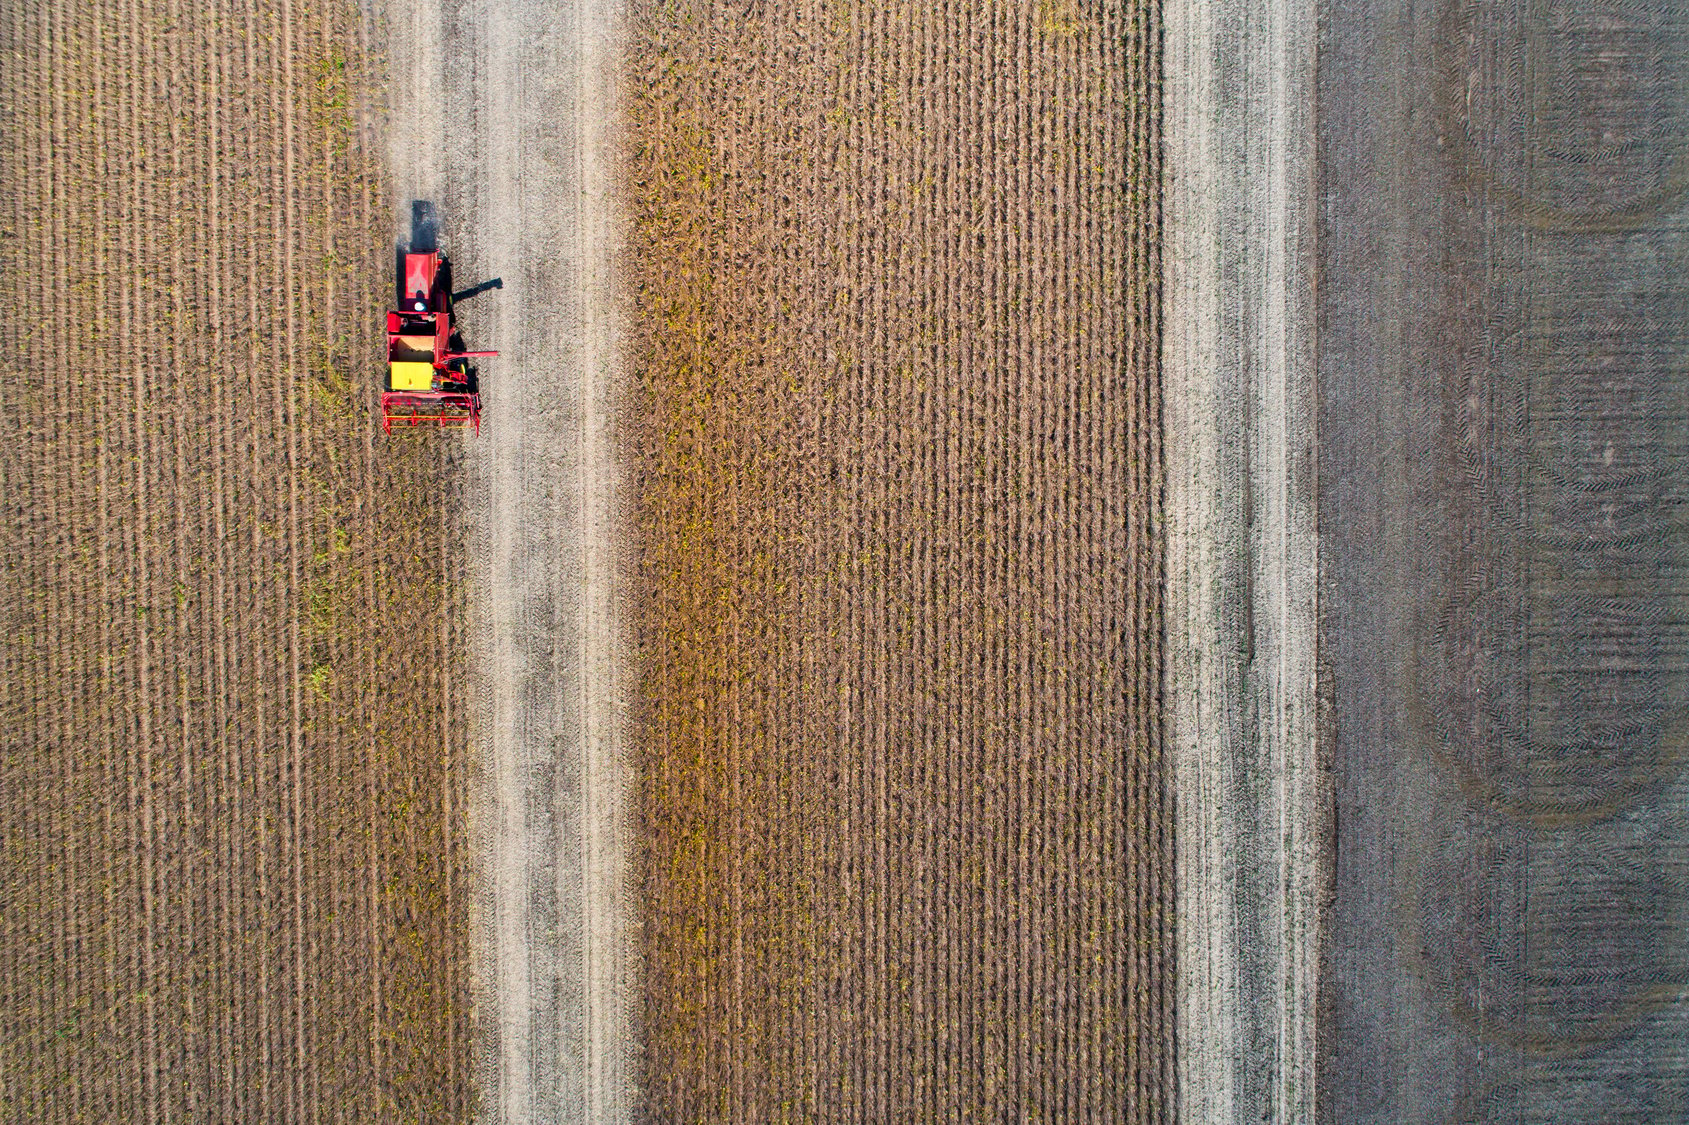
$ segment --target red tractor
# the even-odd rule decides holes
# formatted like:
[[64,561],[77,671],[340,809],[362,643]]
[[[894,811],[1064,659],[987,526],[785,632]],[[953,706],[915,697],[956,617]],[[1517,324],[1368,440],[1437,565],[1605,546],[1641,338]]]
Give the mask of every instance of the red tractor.
[[479,432],[480,402],[477,373],[467,360],[498,355],[497,351],[466,351],[452,324],[453,299],[449,261],[436,250],[399,254],[398,309],[387,313],[388,374],[381,400],[384,432],[390,433],[395,422],[404,425],[470,426]]

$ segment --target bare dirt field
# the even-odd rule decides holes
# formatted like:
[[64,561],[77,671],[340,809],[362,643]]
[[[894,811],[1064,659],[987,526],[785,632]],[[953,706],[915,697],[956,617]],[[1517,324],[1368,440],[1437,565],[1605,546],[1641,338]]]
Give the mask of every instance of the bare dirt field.
[[499,277],[504,286],[460,306],[469,340],[502,353],[481,365],[484,429],[464,449],[465,529],[474,684],[471,810],[476,876],[473,942],[478,1120],[490,1122],[625,1121],[631,1110],[629,1071],[636,1040],[629,1024],[639,979],[628,936],[632,920],[626,858],[629,779],[618,606],[627,536],[620,519],[620,464],[610,435],[626,373],[618,354],[622,303],[611,263],[628,228],[613,176],[619,159],[615,90],[617,5],[596,0],[511,0],[489,5],[393,0],[379,6],[392,78],[388,142],[401,224],[410,198],[427,198],[439,205],[442,237],[464,283]]
[[1322,638],[1334,670],[1332,761],[1338,815],[1321,1044],[1321,1119],[1333,1122],[1667,1122],[1688,1116],[1689,832],[1684,768],[1689,746],[1689,625],[1682,596],[1689,553],[1684,512],[1689,499],[1689,284],[1686,280],[1689,13],[1681,4],[1608,0],[1482,4],[1450,0],[1408,19],[1409,5],[1330,10],[1329,50],[1320,57],[1320,363]]
[[0,423],[0,738],[0,1117],[20,1121],[461,1121],[470,1106],[462,573],[451,444],[383,439],[372,422],[369,388],[391,260],[388,190],[359,121],[381,74],[360,48],[364,25],[351,5],[268,3],[0,4],[0,342],[16,384]]
[[636,238],[629,260],[640,306],[633,347],[640,396],[631,430],[641,568],[636,730],[646,986],[644,1091],[651,1120],[1167,1120],[1170,1114],[1171,842],[1159,715],[1158,22],[1154,4],[955,4],[633,5],[627,66]]

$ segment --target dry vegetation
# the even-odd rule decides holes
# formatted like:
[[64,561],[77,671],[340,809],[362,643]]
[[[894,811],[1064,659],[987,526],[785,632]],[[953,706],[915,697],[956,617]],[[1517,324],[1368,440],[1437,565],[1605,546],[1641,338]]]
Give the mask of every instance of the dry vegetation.
[[466,1116],[467,955],[462,833],[465,733],[458,686],[463,610],[447,442],[382,440],[370,417],[379,310],[390,266],[388,199],[354,115],[372,73],[353,4],[79,3],[0,5],[0,306],[0,340],[11,379],[0,436],[0,998],[0,1116],[9,1121],[440,1121]]
[[634,4],[631,58],[641,407],[631,442],[639,470],[641,765],[648,1114],[656,1121],[1166,1120],[1170,1106],[1171,840],[1158,720],[1160,579],[1157,282],[1158,19],[1154,4]]

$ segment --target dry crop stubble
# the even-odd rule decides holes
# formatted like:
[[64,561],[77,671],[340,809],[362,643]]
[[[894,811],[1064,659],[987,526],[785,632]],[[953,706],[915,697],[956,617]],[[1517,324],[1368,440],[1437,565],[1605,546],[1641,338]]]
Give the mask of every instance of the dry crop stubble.
[[467,1111],[467,963],[463,831],[462,604],[448,445],[381,441],[370,425],[368,382],[379,361],[372,338],[389,268],[386,192],[355,123],[377,76],[350,5],[59,4],[0,6],[0,112],[13,158],[0,167],[0,281],[9,315],[0,336],[28,391],[0,422],[5,624],[0,649],[0,795],[0,1107],[15,1120],[384,1120],[462,1117]]
[[640,407],[631,447],[640,471],[640,711],[648,1110],[656,1119],[954,1120],[965,1116],[1159,1120],[1169,1115],[1170,841],[1159,724],[1158,13],[1154,6],[799,5],[771,7],[639,6],[630,20]]

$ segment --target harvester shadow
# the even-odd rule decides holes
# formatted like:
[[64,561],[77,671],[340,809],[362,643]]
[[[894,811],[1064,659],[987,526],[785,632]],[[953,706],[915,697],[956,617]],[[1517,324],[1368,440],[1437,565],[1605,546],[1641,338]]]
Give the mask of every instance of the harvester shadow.
[[502,278],[494,278],[463,290],[452,294],[452,302],[459,303],[466,301],[486,291],[493,289],[503,289]]

